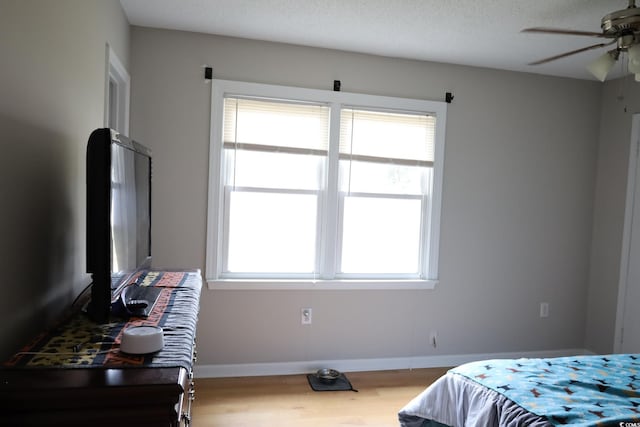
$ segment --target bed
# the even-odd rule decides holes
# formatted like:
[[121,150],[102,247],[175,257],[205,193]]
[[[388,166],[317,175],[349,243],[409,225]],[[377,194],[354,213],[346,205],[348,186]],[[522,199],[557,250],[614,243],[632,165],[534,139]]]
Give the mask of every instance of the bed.
[[512,427],[519,426],[548,427],[556,425],[640,427],[640,354],[619,354],[599,356],[581,356],[532,359],[501,359],[473,362],[451,369],[399,411],[398,417],[402,427],[492,427]]

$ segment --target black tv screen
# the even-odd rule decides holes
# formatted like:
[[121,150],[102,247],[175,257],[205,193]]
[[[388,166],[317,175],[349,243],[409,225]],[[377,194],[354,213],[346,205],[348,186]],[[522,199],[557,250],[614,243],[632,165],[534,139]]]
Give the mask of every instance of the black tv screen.
[[87,308],[89,316],[96,322],[104,323],[108,321],[112,303],[117,297],[124,286],[128,285],[137,273],[149,267],[151,263],[151,175],[152,159],[151,152],[147,147],[120,134],[113,130],[105,128],[95,130],[90,135],[87,147],[87,272],[92,274],[91,300]]

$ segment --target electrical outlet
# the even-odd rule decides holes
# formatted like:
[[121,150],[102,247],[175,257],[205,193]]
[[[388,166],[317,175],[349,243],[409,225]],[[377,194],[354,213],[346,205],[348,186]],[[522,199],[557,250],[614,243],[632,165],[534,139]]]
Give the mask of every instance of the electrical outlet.
[[301,324],[306,325],[311,325],[312,323],[312,309],[310,308],[302,308],[301,311]]
[[541,302],[543,303],[540,303],[540,316],[541,318],[545,318],[549,317],[549,303],[545,302]]

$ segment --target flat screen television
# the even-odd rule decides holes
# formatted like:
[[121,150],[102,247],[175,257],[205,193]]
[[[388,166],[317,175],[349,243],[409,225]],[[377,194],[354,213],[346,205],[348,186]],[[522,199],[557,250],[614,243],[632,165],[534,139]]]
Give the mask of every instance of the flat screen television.
[[141,144],[126,137],[111,129],[104,128],[93,130],[88,140],[86,161],[87,171],[87,215],[86,246],[87,272],[92,274],[91,298],[86,310],[91,319],[100,324],[109,321],[112,303],[116,302],[123,289],[142,271],[149,268],[151,264],[151,193],[152,159],[151,150]]

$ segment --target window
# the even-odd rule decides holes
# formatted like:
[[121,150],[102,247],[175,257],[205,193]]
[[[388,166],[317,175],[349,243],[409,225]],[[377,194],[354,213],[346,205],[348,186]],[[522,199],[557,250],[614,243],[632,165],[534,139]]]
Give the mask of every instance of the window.
[[222,273],[224,277],[245,277],[253,275],[260,277],[312,277],[316,269],[316,261],[320,200],[322,195],[324,171],[327,165],[329,109],[326,105],[228,97],[224,99],[223,149],[223,215],[225,226],[223,232],[223,258]]
[[432,287],[437,278],[440,200],[446,103],[216,80],[213,84],[207,243],[207,279],[213,287],[287,288],[291,287],[370,288]]

